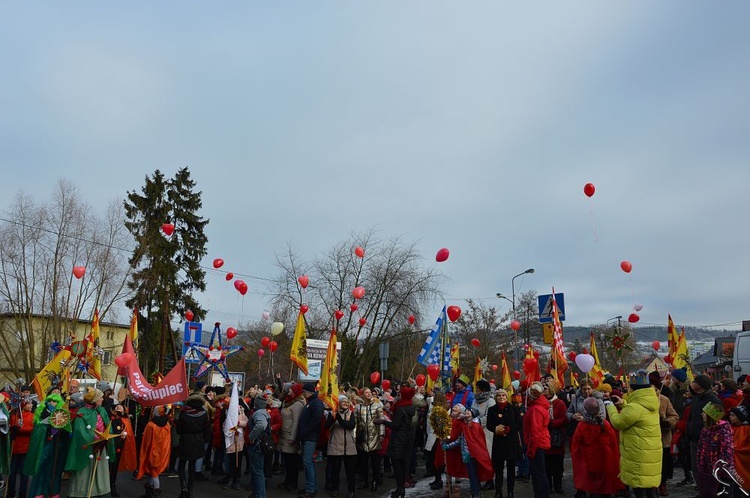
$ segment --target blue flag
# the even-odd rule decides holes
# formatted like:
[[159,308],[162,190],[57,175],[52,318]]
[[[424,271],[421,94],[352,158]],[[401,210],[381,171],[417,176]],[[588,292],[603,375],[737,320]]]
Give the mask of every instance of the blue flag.
[[426,340],[417,358],[417,362],[425,366],[432,364],[439,364],[439,360],[441,352],[444,348],[443,341],[443,330],[444,326],[447,322],[446,306],[444,306],[441,313]]

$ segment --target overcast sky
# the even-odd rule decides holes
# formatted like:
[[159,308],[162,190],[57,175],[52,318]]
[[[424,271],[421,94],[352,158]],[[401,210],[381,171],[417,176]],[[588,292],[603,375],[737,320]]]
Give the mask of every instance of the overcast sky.
[[[2,213],[19,190],[46,201],[59,177],[71,179],[94,206],[125,197],[158,168],[171,178],[179,167],[188,166],[202,193],[210,248],[205,264],[220,256],[230,270],[260,277],[275,277],[274,256],[290,243],[308,260],[353,233],[375,228],[382,237],[400,236],[417,244],[430,265],[438,248],[449,247],[451,258],[440,266],[451,305],[471,297],[506,310],[510,303],[494,298],[497,291],[510,296],[512,276],[533,266],[537,272],[516,279],[516,291],[564,292],[568,325],[589,325],[632,312],[634,304],[642,304],[641,323],[664,325],[670,312],[678,325],[720,325],[735,330],[748,318],[750,216],[750,2],[737,0],[717,3],[673,1],[581,2],[376,2],[1,2],[0,12],[0,149]],[[219,317],[238,313],[238,295],[220,274],[208,274],[207,304]],[[267,306],[261,280],[246,279],[251,287],[239,311],[244,319],[256,319]],[[587,181],[597,186],[591,199],[582,194]],[[622,259],[633,263],[630,275],[619,269]]]

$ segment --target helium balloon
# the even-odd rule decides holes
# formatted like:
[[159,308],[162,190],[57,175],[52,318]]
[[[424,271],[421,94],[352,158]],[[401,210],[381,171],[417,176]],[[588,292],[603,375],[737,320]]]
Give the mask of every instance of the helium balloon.
[[460,317],[461,313],[461,308],[458,306],[452,305],[447,308],[447,315],[450,321],[454,322]]
[[514,370],[513,374],[514,379],[519,380],[521,376],[521,372],[517,370]]
[[281,322],[273,322],[270,329],[272,335],[275,336],[279,335],[283,330],[285,325]]
[[620,264],[621,269],[626,273],[630,273],[632,270],[632,263],[628,261],[622,261]]
[[635,304],[634,306],[634,310],[637,312],[639,312],[643,309],[643,305],[641,304]]
[[415,379],[416,385],[420,387],[423,387],[426,383],[426,376],[423,374],[418,374]]
[[133,358],[133,354],[131,353],[123,353],[116,357],[115,362],[118,367],[125,367],[130,364]]
[[191,310],[187,310],[185,313],[185,317],[188,322],[192,322],[193,318],[194,318],[194,314]]
[[304,304],[300,306],[300,313],[305,314],[309,311],[309,306],[308,306]]
[[77,279],[81,279],[84,275],[86,270],[85,266],[74,266],[73,269],[73,274],[76,278]]
[[372,384],[378,384],[380,380],[380,372],[376,371],[373,371],[370,376],[370,380]]
[[449,250],[446,248],[441,248],[441,249],[437,251],[436,258],[435,258],[437,262],[445,262],[449,257]]
[[232,339],[236,337],[238,333],[236,329],[232,327],[228,327],[226,331],[226,335],[227,339]]
[[352,313],[353,312],[357,311],[358,307],[359,306],[355,303],[354,303],[350,305],[350,309]]
[[637,323],[640,319],[639,315],[635,313],[631,313],[628,317],[628,322],[631,323]]
[[384,379],[381,385],[384,391],[390,389],[391,385],[391,381],[387,379]]
[[237,290],[239,291],[242,296],[246,295],[248,288],[247,284],[243,281],[240,281],[240,284]]
[[303,289],[306,289],[309,284],[309,277],[305,275],[303,275],[298,277],[298,281],[300,285]]
[[526,370],[535,370],[538,365],[538,360],[535,358],[525,358],[523,362],[525,371]]
[[568,355],[568,359],[571,361],[575,362],[576,357],[577,355],[574,351],[570,351]]
[[657,351],[660,349],[660,342],[658,341],[653,341],[652,344],[652,348]]
[[234,277],[233,273],[232,272],[228,272],[225,276],[225,280],[228,281],[232,280]]
[[519,321],[515,320],[513,320],[510,325],[512,330],[517,331],[520,329],[521,325]]
[[520,386],[520,381],[518,380],[513,380],[511,383],[512,387],[516,390],[518,390]]
[[527,379],[523,379],[525,380],[520,381],[519,385],[521,389],[525,390],[528,389],[529,385],[529,383]]
[[594,376],[590,378],[594,388],[596,388],[599,386],[600,382],[599,378],[595,376]]
[[428,376],[429,376],[431,380],[435,381],[438,377],[440,372],[440,368],[438,365],[434,364],[430,364],[427,368]]
[[352,293],[353,297],[357,299],[361,299],[365,294],[365,288],[361,286],[360,286],[353,288]]
[[587,197],[591,197],[594,195],[595,191],[595,186],[591,183],[587,183],[584,187],[584,193]]
[[499,367],[495,364],[493,364],[491,368],[492,368],[493,371],[496,371],[498,368]]
[[664,359],[664,361],[668,364],[672,364],[673,360],[674,359],[670,356],[666,356]]
[[480,347],[480,343],[479,339],[475,338],[474,337],[471,341],[471,344],[476,348]]
[[262,318],[265,320],[269,320],[270,318],[270,312],[266,311],[262,312]]
[[269,344],[269,348],[272,353],[276,352],[276,351],[278,348],[278,343],[275,341],[271,341]]
[[168,236],[171,236],[173,233],[175,228],[173,224],[172,224],[167,223],[163,224],[161,228],[163,232],[164,233]]
[[583,373],[588,373],[593,367],[595,363],[594,357],[588,354],[580,354],[576,356],[575,363]]
[[261,338],[261,344],[264,348],[269,346],[268,345],[270,344],[271,340],[269,337],[265,336]]
[[344,312],[340,310],[336,310],[334,314],[336,320],[339,321],[343,318],[344,314]]
[[216,269],[221,268],[224,264],[224,260],[220,258],[217,258],[213,260],[213,267]]
[[359,324],[360,326],[364,326],[366,323],[366,319],[363,317],[359,319]]
[[364,249],[360,246],[356,246],[354,251],[356,256],[360,258],[363,258],[365,254],[365,253]]
[[262,358],[263,357],[265,353],[264,349],[260,348],[262,349],[258,349],[257,353],[260,358]]
[[414,324],[415,322],[415,317],[414,315],[410,315],[408,318],[409,325],[410,324]]

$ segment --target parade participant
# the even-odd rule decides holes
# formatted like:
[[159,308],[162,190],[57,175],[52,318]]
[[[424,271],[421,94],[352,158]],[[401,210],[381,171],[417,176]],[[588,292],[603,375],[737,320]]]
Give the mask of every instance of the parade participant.
[[620,478],[623,483],[633,489],[636,498],[654,498],[653,489],[659,485],[661,477],[662,444],[659,417],[659,401],[649,383],[648,374],[645,370],[640,370],[630,381],[630,391],[626,400],[618,396],[611,396],[611,401],[605,402],[611,425],[620,432]]
[[34,415],[34,426],[31,436],[23,473],[32,476],[29,497],[47,496],[59,498],[65,461],[69,449],[71,428],[70,421],[70,415],[61,396],[57,395],[49,395],[38,406]]
[[[11,462],[9,475],[6,485],[7,498],[26,498],[28,482],[28,477],[23,471],[25,459],[29,449],[30,438],[34,424],[34,415],[32,412],[33,405],[29,399],[20,402],[20,414],[14,411],[10,418],[10,427],[14,437],[12,443]],[[20,477],[19,493],[16,496],[16,478]]]
[[738,476],[741,478],[744,491],[750,491],[750,410],[744,406],[738,406],[730,409],[729,422],[733,431],[733,435],[735,458],[735,466]]
[[[487,415],[489,408],[495,405],[495,401],[491,395],[491,387],[489,382],[485,379],[481,379],[476,382],[474,395],[475,399],[473,407],[477,409],[479,413],[478,417],[481,425],[484,430],[487,451],[491,453],[493,441],[493,433],[486,428],[487,424]],[[490,490],[494,489],[495,485],[494,481],[491,480],[484,483],[481,490]]]
[[494,474],[492,462],[486,447],[484,431],[477,417],[478,413],[475,409],[467,409],[460,403],[453,406],[451,410],[451,417],[459,422],[459,431],[456,438],[452,432],[450,440],[442,443],[442,447],[448,457],[448,474],[454,477],[465,477],[469,479],[471,498],[479,498],[481,491],[481,482],[491,480]]
[[586,414],[576,430],[570,444],[573,468],[574,485],[577,491],[576,496],[583,496],[588,493],[592,496],[608,497],[614,494],[623,487],[617,476],[619,472],[620,459],[616,433],[610,423],[604,419],[599,411],[599,406],[594,398],[588,398],[584,403]]
[[464,407],[471,408],[475,401],[474,395],[470,387],[469,388],[470,383],[468,379],[465,375],[462,375],[456,379],[454,386],[455,391],[451,403],[451,408],[457,404],[461,403]]
[[264,466],[265,464],[265,457],[260,440],[264,434],[269,437],[271,433],[270,426],[270,417],[266,409],[267,399],[262,395],[255,397],[254,404],[254,410],[251,418],[248,439],[250,458],[250,465],[252,482],[253,498],[266,498],[266,483]]
[[180,437],[178,451],[178,458],[177,468],[181,489],[180,498],[191,498],[196,474],[196,462],[205,455],[205,446],[211,437],[211,424],[205,405],[205,401],[202,396],[193,394],[187,399],[176,422],[176,430]]
[[[360,489],[366,489],[370,487],[373,492],[377,490],[377,485],[382,482],[379,472],[381,462],[379,452],[385,432],[385,426],[374,424],[375,420],[383,419],[383,405],[373,394],[371,388],[365,387],[362,391],[362,402],[354,408],[354,412],[357,428],[356,432],[358,456],[359,461],[358,466],[360,474]],[[372,478],[367,480],[371,472]]]
[[689,386],[689,390],[693,394],[687,421],[686,434],[689,444],[690,460],[694,476],[697,466],[697,449],[701,431],[704,425],[703,418],[703,409],[708,403],[723,404],[716,394],[713,392],[711,379],[705,375],[697,375]]
[[[237,490],[241,489],[240,483],[241,465],[241,456],[244,451],[244,433],[248,423],[248,419],[244,412],[243,407],[238,405],[235,414],[236,425],[228,429],[222,424],[225,441],[226,462],[228,467],[227,472],[229,479],[226,483],[222,485],[222,489],[233,489]],[[267,399],[263,396],[257,396],[255,403],[256,410],[262,408],[266,408]],[[231,402],[225,411],[226,416],[225,419],[230,418],[228,410],[232,407]]]
[[731,428],[728,422],[724,420],[724,407],[722,403],[715,403],[709,402],[702,408],[702,416],[704,425],[699,436],[695,477],[696,482],[701,497],[713,497],[718,496],[718,482],[712,475],[714,464],[720,459],[725,461],[729,470],[734,472],[734,442]]
[[519,411],[508,401],[508,393],[503,389],[498,389],[495,393],[495,404],[489,408],[487,415],[486,429],[493,434],[491,449],[491,455],[494,468],[495,478],[494,486],[496,498],[502,498],[503,478],[504,467],[507,467],[507,498],[514,498],[515,470],[516,462],[521,455],[520,433],[522,426],[522,421]]
[[550,404],[546,397],[542,395],[544,391],[543,385],[539,382],[533,382],[528,390],[529,403],[523,424],[523,434],[525,443],[527,447],[526,454],[528,458],[533,489],[535,498],[549,498],[550,490],[545,468],[546,454],[551,445],[548,428],[550,419]]
[[277,487],[291,491],[297,491],[300,461],[299,452],[300,447],[296,438],[297,428],[300,416],[305,406],[305,401],[302,395],[302,384],[294,383],[290,387],[281,411],[282,425],[279,440],[279,448],[282,454],[282,459],[285,470],[285,480]]
[[312,498],[317,493],[316,472],[313,459],[320,434],[321,425],[323,418],[323,403],[318,397],[316,390],[316,383],[312,382],[303,383],[303,397],[308,401],[300,416],[297,431],[295,439],[301,444],[302,460],[305,476],[305,483],[304,492],[301,496],[308,498]]
[[266,477],[270,479],[272,475],[283,474],[284,472],[281,465],[281,454],[279,448],[281,429],[283,422],[281,416],[281,410],[282,402],[274,394],[270,394],[269,401],[266,408],[270,417],[271,431],[275,449],[272,455],[266,458],[268,465],[266,469]]
[[151,420],[147,423],[143,434],[137,479],[141,479],[144,475],[148,478],[144,484],[145,494],[141,498],[159,497],[161,493],[159,475],[168,467],[171,445],[171,429],[166,406],[153,407]]
[[391,494],[391,498],[405,497],[405,486],[410,456],[414,442],[416,426],[416,408],[412,402],[416,390],[408,386],[400,388],[400,397],[394,404],[392,421],[385,418],[376,420],[375,424],[382,424],[391,429],[391,433],[387,453],[390,458],[397,485],[396,490]]
[[89,386],[84,397],[84,406],[78,410],[77,416],[73,422],[73,432],[70,447],[65,464],[65,470],[71,472],[68,488],[68,496],[80,498],[87,497],[108,496],[110,492],[110,481],[108,459],[114,458],[114,442],[109,439],[109,429],[110,417],[102,406],[103,392]]
[[[566,434],[571,438],[578,423],[581,422],[586,412],[583,406],[584,402],[587,397],[595,395],[594,387],[591,380],[585,379],[580,382],[580,386],[568,407],[566,414],[570,424],[566,427]],[[600,399],[601,393],[597,393],[596,398],[599,404],[602,416],[606,416],[606,411],[602,399]]]
[[110,481],[111,495],[116,498],[119,496],[116,484],[117,474],[121,471],[127,471],[131,472],[137,469],[138,465],[136,453],[135,436],[128,416],[123,404],[118,404],[113,407],[111,418],[110,434],[120,434],[120,437],[114,438],[115,450],[115,457],[109,460],[110,472]]
[[10,449],[11,444],[10,440],[9,419],[8,409],[5,402],[11,397],[4,392],[0,392],[0,490],[3,490],[6,484],[3,475],[7,475],[10,471],[11,457]]
[[659,401],[659,417],[662,440],[662,446],[663,450],[662,463],[661,480],[658,489],[660,496],[668,496],[666,484],[668,479],[673,478],[673,459],[671,454],[672,432],[679,418],[678,414],[674,409],[670,399],[661,393],[665,392],[658,372],[654,371],[649,374],[649,381],[654,388]]
[[439,426],[442,422],[442,417],[449,417],[447,412],[448,408],[448,403],[444,392],[438,389],[435,389],[429,403],[427,430],[427,437],[425,447],[426,457],[427,461],[426,465],[428,470],[432,469],[434,476],[434,480],[429,485],[432,490],[438,490],[443,488],[442,475],[445,469],[445,464],[444,457],[437,434],[440,430]]
[[544,388],[543,395],[547,398],[550,403],[550,419],[548,429],[550,433],[550,447],[545,456],[545,465],[549,487],[557,494],[563,494],[562,486],[563,466],[565,454],[565,428],[569,422],[566,413],[567,407],[563,401],[557,397],[559,386],[556,380],[550,376],[542,381]]
[[338,399],[338,408],[335,414],[331,413],[327,418],[326,425],[330,430],[327,451],[328,461],[331,467],[331,497],[337,497],[340,483],[340,473],[343,462],[347,483],[348,498],[353,498],[355,493],[356,481],[357,448],[354,434],[356,426],[356,420],[350,408],[349,398],[341,394]]
[[725,378],[720,381],[721,388],[717,395],[724,405],[726,414],[728,415],[730,409],[739,405],[742,401],[742,395],[738,393],[738,383],[734,380],[729,378]]
[[517,469],[516,478],[525,482],[529,482],[530,478],[529,463],[528,458],[526,455],[526,445],[523,436],[523,421],[526,414],[526,408],[523,402],[523,396],[517,391],[510,396],[511,403],[519,416],[521,423],[519,432],[520,446],[520,456],[517,460]]

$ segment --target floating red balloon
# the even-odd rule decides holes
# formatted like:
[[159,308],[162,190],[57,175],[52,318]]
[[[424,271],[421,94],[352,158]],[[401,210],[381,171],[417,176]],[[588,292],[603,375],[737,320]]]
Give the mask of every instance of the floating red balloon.
[[339,321],[343,318],[344,314],[344,312],[340,310],[336,310],[334,314],[336,320]]
[[652,348],[657,351],[660,349],[660,342],[658,341],[653,341],[652,344]]
[[239,292],[244,296],[247,292],[248,291],[248,287],[246,283],[242,280],[235,280],[234,285],[235,289]]
[[269,343],[270,345],[271,340],[269,337],[265,336],[263,338],[262,336],[261,343],[262,347],[268,347]]
[[265,354],[265,350],[261,348],[262,349],[258,349],[257,353],[260,358],[262,358]]
[[385,379],[382,381],[382,385],[381,385],[384,391],[390,389],[391,385],[391,381],[387,379]]
[[515,320],[513,320],[510,325],[511,329],[515,331],[517,331],[520,329],[521,325],[519,321]]
[[365,253],[364,249],[360,246],[356,246],[354,251],[355,255],[360,258],[363,258],[365,254]]
[[376,371],[373,371],[370,376],[370,380],[372,384],[378,384],[380,380],[380,372]]
[[355,303],[354,303],[350,305],[350,308],[351,312],[354,312],[358,310],[358,305]]
[[85,266],[74,266],[73,269],[73,274],[76,278],[77,279],[81,279],[84,275],[86,270]]
[[534,358],[525,358],[523,361],[524,366],[524,370],[534,370],[539,362]]
[[426,383],[426,376],[423,374],[418,374],[415,379],[416,385],[420,387],[424,386]]
[[298,281],[300,285],[303,289],[306,289],[309,284],[309,277],[305,275],[303,275],[298,277]]
[[269,348],[272,353],[276,352],[276,351],[278,348],[278,343],[275,341],[271,341],[269,344]]
[[595,192],[595,188],[594,184],[590,183],[585,184],[585,185],[583,190],[585,195],[588,197],[592,197],[593,196]]
[[480,343],[479,339],[475,338],[474,337],[471,341],[471,344],[476,348],[480,347]]
[[118,367],[125,367],[131,363],[133,359],[133,353],[129,353],[125,352],[127,353],[123,353],[116,357],[115,362]]
[[521,380],[519,384],[521,388],[521,389],[525,390],[528,389],[529,385],[528,380],[526,379],[522,380]]
[[226,335],[228,339],[232,339],[236,337],[238,333],[238,332],[235,328],[231,327],[228,327],[226,331]]
[[167,223],[163,224],[161,228],[163,232],[164,233],[168,236],[171,236],[173,233],[175,228],[173,224],[172,224]]
[[216,269],[221,268],[224,264],[224,260],[220,258],[217,258],[213,260],[213,267]]
[[521,376],[521,372],[517,370],[514,370],[512,374],[514,379],[519,380]]
[[233,273],[230,272],[225,275],[225,280],[228,281],[232,280],[234,277]]
[[600,383],[600,381],[598,377],[594,376],[590,378],[594,388],[598,387]]
[[631,313],[628,317],[628,322],[633,323],[637,323],[640,319],[639,315],[635,313]]
[[431,380],[436,381],[440,373],[440,367],[435,364],[431,364],[427,366],[428,377],[429,376]]
[[621,269],[626,273],[630,273],[632,270],[632,263],[628,261],[622,261],[620,264]]
[[357,299],[361,299],[365,294],[365,288],[361,286],[360,286],[353,288],[352,293],[353,297]]
[[359,319],[359,324],[360,326],[364,326],[366,323],[366,319],[363,317]]
[[441,248],[441,249],[437,251],[436,256],[435,258],[437,262],[442,262],[446,261],[449,257],[449,250],[446,248]]
[[410,315],[408,318],[409,325],[410,324],[414,324],[415,322],[415,317],[414,315]]
[[666,356],[664,359],[664,361],[668,364],[672,364],[673,360],[674,359],[670,356]]
[[194,318],[194,314],[191,310],[187,310],[185,313],[185,317],[188,322],[192,322],[193,318]]
[[451,322],[455,322],[460,316],[462,311],[460,307],[458,306],[452,305],[447,308],[447,315],[449,319]]
[[571,361],[575,362],[576,354],[574,351],[570,351],[568,354],[568,359]]
[[491,368],[492,368],[493,371],[496,371],[498,368],[499,367],[495,364],[493,364]]
[[309,306],[303,304],[303,305],[300,306],[300,313],[305,314],[309,311]]

